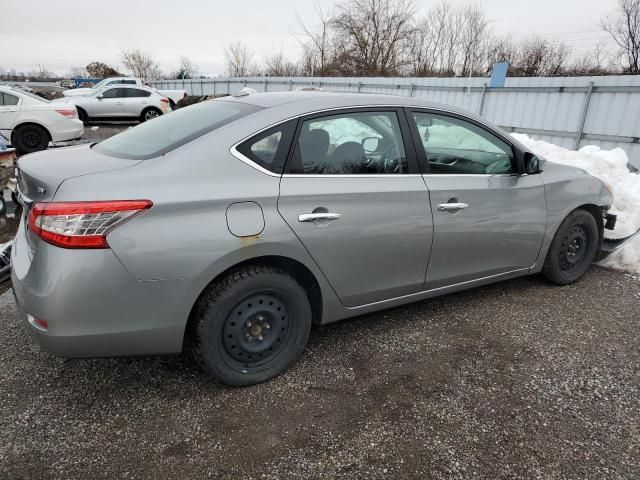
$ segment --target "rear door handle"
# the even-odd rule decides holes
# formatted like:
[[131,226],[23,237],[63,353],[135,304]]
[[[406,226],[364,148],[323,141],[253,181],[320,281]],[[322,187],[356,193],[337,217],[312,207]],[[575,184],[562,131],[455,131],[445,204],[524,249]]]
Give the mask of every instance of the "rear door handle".
[[443,204],[439,204],[437,208],[440,211],[456,211],[470,207],[469,206],[469,205],[465,203],[445,203]]
[[318,220],[335,220],[341,218],[342,214],[336,213],[324,212],[326,213],[317,213],[301,214],[298,216],[299,222],[308,222]]

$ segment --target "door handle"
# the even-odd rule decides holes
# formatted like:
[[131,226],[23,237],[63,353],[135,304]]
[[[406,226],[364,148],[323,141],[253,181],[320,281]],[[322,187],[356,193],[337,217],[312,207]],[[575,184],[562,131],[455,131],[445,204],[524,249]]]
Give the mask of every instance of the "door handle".
[[465,203],[445,203],[443,204],[439,204],[437,208],[440,211],[456,211],[470,207],[469,206],[469,205]]
[[299,222],[306,222],[318,220],[335,220],[341,218],[342,215],[338,213],[322,212],[324,213],[317,213],[301,214],[298,216]]

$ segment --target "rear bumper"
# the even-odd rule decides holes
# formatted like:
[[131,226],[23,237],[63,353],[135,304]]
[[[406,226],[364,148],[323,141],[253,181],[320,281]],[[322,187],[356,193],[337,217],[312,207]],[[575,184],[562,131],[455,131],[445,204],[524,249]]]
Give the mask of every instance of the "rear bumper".
[[74,140],[80,138],[84,132],[84,123],[78,119],[63,119],[63,121],[57,123],[52,127],[50,131],[53,143]]
[[[31,260],[22,224],[21,226],[11,252],[13,290],[23,323],[34,339],[47,351],[55,355],[68,358],[124,356],[177,353],[181,351],[184,331],[190,307],[181,305],[180,299],[184,297],[184,281],[138,281],[129,274],[110,250],[67,250],[41,242]],[[27,321],[27,314],[48,321],[48,329],[44,331]]]

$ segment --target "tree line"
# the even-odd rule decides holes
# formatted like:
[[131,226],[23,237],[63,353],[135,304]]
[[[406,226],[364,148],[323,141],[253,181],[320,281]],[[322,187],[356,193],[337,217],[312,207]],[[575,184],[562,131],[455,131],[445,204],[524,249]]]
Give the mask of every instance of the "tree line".
[[[522,38],[511,35],[498,35],[493,32],[490,20],[481,6],[472,4],[456,6],[445,0],[441,0],[422,17],[418,16],[415,0],[339,0],[329,9],[316,8],[316,18],[311,22],[296,15],[298,31],[295,35],[301,46],[300,58],[292,59],[280,51],[258,61],[254,52],[241,41],[232,42],[224,48],[225,74],[232,77],[256,76],[489,76],[495,62],[509,62],[509,76],[605,75],[610,74],[640,74],[640,0],[617,0],[616,9],[601,19],[600,30],[608,32],[616,47],[615,52],[605,50],[603,44],[594,44],[589,52],[577,55],[567,43],[533,35]],[[127,72],[147,80],[165,77],[186,79],[198,77],[198,68],[190,58],[183,55],[172,72],[164,75],[151,54],[136,49],[121,51],[120,59]],[[93,77],[102,78],[121,75],[118,70],[102,62],[93,62],[84,67],[75,68],[67,73],[68,77]]]

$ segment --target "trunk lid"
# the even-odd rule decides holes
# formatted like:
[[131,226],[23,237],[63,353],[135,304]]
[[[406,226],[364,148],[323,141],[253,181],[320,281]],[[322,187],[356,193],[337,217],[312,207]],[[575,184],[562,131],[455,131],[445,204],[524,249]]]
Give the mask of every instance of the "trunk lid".
[[30,154],[19,159],[17,171],[18,197],[23,206],[24,223],[28,242],[32,251],[36,249],[38,237],[27,229],[27,221],[28,211],[33,203],[52,201],[59,187],[66,179],[130,167],[141,161],[118,158],[97,153],[88,145],[81,145],[72,147],[61,148]]

